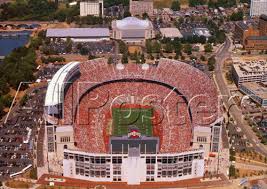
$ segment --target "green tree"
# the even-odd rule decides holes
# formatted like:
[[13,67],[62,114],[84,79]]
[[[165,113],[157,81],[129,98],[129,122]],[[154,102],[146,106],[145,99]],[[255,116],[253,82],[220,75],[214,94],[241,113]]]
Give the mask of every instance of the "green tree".
[[160,53],[161,49],[161,44],[159,42],[155,41],[153,44],[152,48],[152,52],[155,53]]
[[232,13],[231,17],[230,15],[230,20],[233,21],[238,21],[243,20],[244,15],[243,11],[240,11]]
[[142,18],[144,19],[148,19],[149,17],[149,15],[145,12],[144,14],[143,12]]
[[200,60],[202,61],[206,61],[206,57],[202,55],[201,54]]
[[141,62],[142,64],[146,62],[146,60],[144,54],[141,54]]
[[123,41],[119,41],[118,43],[119,47],[119,52],[122,54],[126,52],[127,52],[127,46]]
[[205,52],[212,52],[213,48],[211,44],[209,43],[208,43],[204,45]]
[[229,170],[229,177],[235,177],[236,175],[236,170],[234,165],[230,165]]
[[80,54],[83,55],[88,55],[89,51],[88,48],[84,47],[83,46],[80,50]]
[[171,43],[167,43],[165,46],[165,52],[170,53],[174,52],[173,51],[173,45]]
[[128,62],[128,53],[126,52],[124,52],[122,58],[122,62],[123,64],[127,64]]
[[184,45],[183,50],[183,51],[189,55],[193,54],[192,53],[192,45],[188,43]]
[[113,64],[113,60],[112,57],[109,57],[108,60],[108,64]]
[[192,7],[194,7],[198,5],[202,5],[206,4],[206,0],[189,0],[189,5]]
[[179,0],[176,0],[172,2],[171,9],[175,11],[181,10],[180,9],[180,4]]
[[123,16],[124,18],[132,16],[131,15],[131,13],[129,11],[125,11]]
[[216,60],[214,56],[213,56],[209,58],[208,61],[208,65],[209,71],[213,71],[215,68]]
[[147,53],[150,53],[148,54],[152,53],[152,44],[151,40],[146,40],[146,47]]

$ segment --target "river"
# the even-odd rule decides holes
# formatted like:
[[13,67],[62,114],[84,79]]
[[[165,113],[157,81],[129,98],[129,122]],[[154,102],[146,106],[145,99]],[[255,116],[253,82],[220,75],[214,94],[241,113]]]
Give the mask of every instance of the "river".
[[15,48],[21,47],[25,45],[26,45],[29,40],[31,32],[27,31],[22,31],[20,32],[0,32],[0,57],[4,57],[5,56],[12,52]]

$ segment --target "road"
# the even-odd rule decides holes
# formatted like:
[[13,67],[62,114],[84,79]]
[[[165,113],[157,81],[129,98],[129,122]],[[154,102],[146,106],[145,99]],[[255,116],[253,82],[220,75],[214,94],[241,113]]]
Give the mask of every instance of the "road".
[[221,49],[217,52],[216,57],[215,75],[215,81],[219,89],[220,93],[223,97],[222,99],[224,103],[226,109],[230,108],[229,112],[230,114],[236,122],[237,126],[241,128],[244,133],[249,141],[253,146],[253,149],[259,153],[263,155],[267,156],[267,150],[263,144],[261,144],[258,138],[246,121],[243,120],[243,116],[241,110],[235,105],[231,104],[235,104],[234,100],[230,97],[231,95],[226,83],[225,82],[223,72],[223,66],[226,59],[231,57],[231,52],[230,54],[229,50],[231,47],[231,41],[228,35],[224,44]]

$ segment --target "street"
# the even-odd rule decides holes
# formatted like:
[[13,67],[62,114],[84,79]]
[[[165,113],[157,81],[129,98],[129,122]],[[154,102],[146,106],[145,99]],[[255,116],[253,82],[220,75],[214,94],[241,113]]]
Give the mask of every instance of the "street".
[[226,109],[227,111],[230,108],[229,112],[232,116],[236,122],[236,125],[241,128],[244,133],[249,141],[253,146],[253,149],[258,152],[266,156],[267,156],[267,151],[264,145],[260,143],[260,142],[258,138],[249,125],[243,120],[243,116],[241,110],[236,106],[234,101],[231,97],[230,91],[228,89],[227,85],[224,80],[223,72],[223,68],[224,62],[226,59],[231,57],[231,52],[230,54],[229,50],[231,47],[231,39],[227,36],[226,40],[222,49],[217,52],[216,59],[215,73],[215,81],[219,89],[221,96],[222,94],[222,99]]

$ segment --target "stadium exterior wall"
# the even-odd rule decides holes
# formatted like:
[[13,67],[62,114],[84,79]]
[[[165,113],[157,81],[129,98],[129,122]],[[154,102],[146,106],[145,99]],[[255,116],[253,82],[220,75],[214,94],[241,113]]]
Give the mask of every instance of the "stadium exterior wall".
[[203,156],[204,150],[194,150],[180,153],[168,154],[143,154],[138,157],[131,157],[126,154],[99,154],[70,150],[64,150],[63,171],[64,176],[78,179],[101,182],[111,182],[116,181],[127,182],[127,184],[140,184],[141,182],[152,181],[158,182],[162,181],[169,182],[200,177],[204,176],[204,158]]

